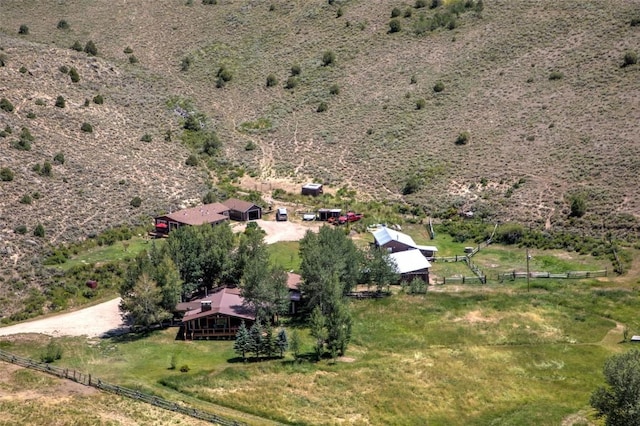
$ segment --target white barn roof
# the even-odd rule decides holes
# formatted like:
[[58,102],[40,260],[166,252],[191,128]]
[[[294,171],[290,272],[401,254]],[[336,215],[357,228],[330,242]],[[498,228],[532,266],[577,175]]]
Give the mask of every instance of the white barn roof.
[[426,251],[437,252],[438,250],[436,246],[418,245],[416,245],[416,248],[420,249],[418,250]]
[[425,269],[431,267],[431,263],[421,254],[420,250],[408,250],[389,254],[389,258],[395,262],[396,270],[398,273],[403,274]]
[[372,233],[378,245],[382,246],[386,244],[391,241],[397,241],[411,247],[418,247],[412,238],[412,237],[406,234],[390,229],[386,227],[383,227]]

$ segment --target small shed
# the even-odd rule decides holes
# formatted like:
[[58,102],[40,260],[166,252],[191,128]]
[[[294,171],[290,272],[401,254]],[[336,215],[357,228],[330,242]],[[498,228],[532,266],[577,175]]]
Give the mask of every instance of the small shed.
[[278,208],[276,212],[276,220],[279,221],[287,221],[288,219],[287,213],[287,209],[285,208]]
[[308,183],[302,186],[302,195],[306,195],[317,196],[322,194],[323,192],[323,185],[318,183]]
[[341,209],[332,209],[322,208],[318,210],[318,220],[323,221],[327,221],[332,217],[336,218],[336,219],[340,217],[341,213]]

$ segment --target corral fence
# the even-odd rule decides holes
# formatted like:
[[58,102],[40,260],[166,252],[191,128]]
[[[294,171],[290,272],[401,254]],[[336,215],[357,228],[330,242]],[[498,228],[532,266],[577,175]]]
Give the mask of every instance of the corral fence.
[[603,270],[589,271],[569,271],[561,273],[539,272],[524,272],[514,271],[498,274],[497,280],[501,282],[506,281],[513,281],[517,279],[527,278],[528,277],[532,279],[542,278],[561,279],[578,279],[602,277],[608,277],[608,269]]
[[239,422],[224,418],[214,414],[196,409],[135,390],[120,386],[111,384],[88,374],[39,362],[12,354],[6,351],[0,350],[0,360],[15,364],[23,367],[39,371],[65,379],[71,380],[84,385],[94,387],[103,391],[112,393],[156,406],[163,409],[168,410],[213,423],[222,426],[240,426],[246,424]]

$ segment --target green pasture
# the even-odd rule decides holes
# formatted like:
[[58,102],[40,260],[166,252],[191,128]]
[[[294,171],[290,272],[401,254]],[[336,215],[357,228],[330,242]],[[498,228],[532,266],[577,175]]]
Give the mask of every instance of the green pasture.
[[[547,280],[547,288],[533,287],[529,293],[521,287],[498,285],[475,286],[459,292],[430,291],[426,295],[412,296],[400,293],[386,299],[353,301],[353,337],[345,358],[334,362],[328,359],[315,363],[310,361],[312,340],[303,328],[303,361],[294,361],[291,353],[280,359],[242,363],[232,349],[233,341],[176,341],[176,328],[138,336],[96,340],[88,344],[82,339],[60,339],[64,357],[55,363],[76,368],[115,383],[198,404],[214,403],[291,424],[334,424],[345,422],[356,424],[488,424],[556,425],[570,414],[589,412],[589,395],[602,381],[601,370],[605,359],[613,353],[628,349],[617,323],[628,325],[632,334],[640,327],[635,318],[640,303],[635,293],[625,289],[601,289],[584,282],[569,285]],[[46,339],[30,339],[25,341],[0,343],[3,349],[35,357],[43,350]],[[170,370],[171,358],[175,355],[178,369]],[[188,364],[190,371],[182,374],[178,368]]]

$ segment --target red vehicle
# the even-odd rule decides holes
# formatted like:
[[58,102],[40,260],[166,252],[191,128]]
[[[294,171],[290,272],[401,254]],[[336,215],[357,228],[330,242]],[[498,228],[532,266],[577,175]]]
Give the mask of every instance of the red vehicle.
[[354,222],[361,220],[364,216],[363,214],[352,212],[347,212],[346,215],[340,216],[337,220],[337,224],[343,224],[347,223]]

